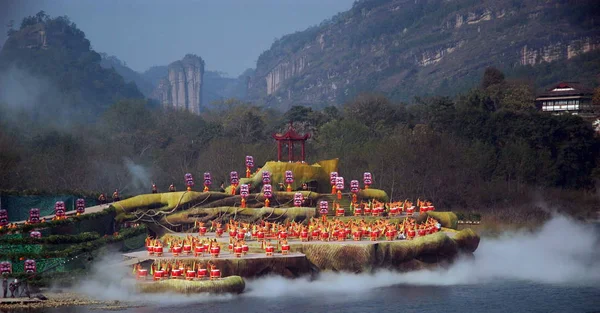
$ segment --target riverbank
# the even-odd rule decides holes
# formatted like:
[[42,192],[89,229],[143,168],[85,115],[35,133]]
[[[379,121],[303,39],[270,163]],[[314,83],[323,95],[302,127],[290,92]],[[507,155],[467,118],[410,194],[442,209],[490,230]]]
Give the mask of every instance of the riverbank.
[[20,303],[0,304],[0,311],[32,309],[38,310],[42,309],[62,307],[85,306],[95,309],[110,311],[145,306],[138,303],[131,303],[119,301],[102,301],[91,298],[90,296],[79,293],[75,290],[71,289],[50,289],[42,288],[38,293],[32,294],[32,298],[39,295],[43,295],[46,299],[38,302],[28,303]]

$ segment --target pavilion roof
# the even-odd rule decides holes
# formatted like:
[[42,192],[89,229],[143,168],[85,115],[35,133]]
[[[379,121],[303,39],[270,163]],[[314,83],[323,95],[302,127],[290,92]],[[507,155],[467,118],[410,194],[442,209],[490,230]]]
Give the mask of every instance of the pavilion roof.
[[578,82],[560,82],[539,95],[537,97],[549,97],[572,96],[590,96],[593,94],[593,90],[585,86]]
[[272,137],[277,140],[306,140],[310,138],[312,136],[308,133],[303,135],[298,134],[294,128],[292,123],[291,121],[287,132],[283,134],[278,133],[272,134]]

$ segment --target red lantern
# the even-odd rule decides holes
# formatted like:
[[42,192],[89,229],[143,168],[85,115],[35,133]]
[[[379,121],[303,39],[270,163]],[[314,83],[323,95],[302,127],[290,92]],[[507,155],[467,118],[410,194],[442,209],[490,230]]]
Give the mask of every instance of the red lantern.
[[0,275],[11,274],[12,272],[12,266],[11,262],[7,261],[4,261],[0,262]]
[[185,182],[188,191],[191,191],[191,189],[194,185],[194,182],[193,177],[191,173],[186,173],[185,176]]
[[242,203],[241,207],[244,208],[246,208],[246,198],[248,197],[249,193],[249,186],[246,184],[242,184],[240,188],[240,194],[242,198]]
[[365,189],[369,189],[369,187],[372,183],[372,176],[370,172],[365,172],[363,175],[363,182],[365,186]]
[[239,177],[237,171],[234,171],[230,172],[230,181],[232,185],[235,185],[239,184]]
[[360,189],[359,188],[359,181],[357,180],[351,180],[350,185],[350,189],[352,193],[358,193]]
[[330,183],[332,187],[332,194],[336,194],[336,185],[338,174],[337,172],[331,172],[330,175]]
[[320,201],[319,206],[319,212],[322,216],[324,221],[326,220],[326,216],[328,213],[328,202],[326,201]]
[[29,214],[29,218],[28,222],[32,224],[35,224],[40,222],[40,216],[39,209],[37,208],[31,208]]
[[30,237],[33,238],[41,238],[41,232],[37,231],[33,231],[31,232],[30,233]]
[[337,199],[340,200],[341,200],[342,196],[342,191],[344,188],[344,178],[338,176],[336,179],[336,185],[335,185],[337,192]]
[[289,192],[293,191],[292,190],[291,184],[294,182],[293,172],[291,170],[287,170],[285,173],[285,182],[287,183],[287,187],[286,191]]
[[246,156],[246,178],[250,178],[251,176],[251,170],[254,166],[254,161],[252,156]]
[[76,200],[76,211],[78,215],[81,214],[85,213],[85,200],[80,198]]
[[340,191],[344,189],[344,178],[342,177],[337,177],[336,180],[336,188],[339,192]]
[[0,209],[0,228],[1,228],[8,225],[8,212],[6,210],[2,209]]
[[235,195],[237,186],[239,183],[239,177],[237,171],[234,171],[230,172],[230,182],[232,186],[232,195]]
[[55,204],[55,218],[58,219],[62,219],[66,218],[65,213],[66,213],[64,201],[57,201]]
[[262,176],[263,185],[264,184],[270,184],[271,182],[270,172],[266,171],[263,171]]
[[296,207],[300,207],[304,201],[303,194],[299,192],[296,192],[294,196],[294,204]]
[[272,186],[269,184],[265,184],[263,187],[263,194],[266,199],[265,200],[265,207],[269,207],[270,201],[271,196],[272,198]]
[[24,271],[29,274],[32,273],[36,273],[37,271],[36,265],[36,261],[31,259],[27,259],[29,260],[25,260],[24,265]]
[[249,194],[249,188],[248,184],[242,184],[240,187],[240,194],[242,198],[247,198]]
[[209,190],[209,188],[212,183],[212,178],[210,173],[209,172],[205,172],[204,175],[204,192],[208,192]]

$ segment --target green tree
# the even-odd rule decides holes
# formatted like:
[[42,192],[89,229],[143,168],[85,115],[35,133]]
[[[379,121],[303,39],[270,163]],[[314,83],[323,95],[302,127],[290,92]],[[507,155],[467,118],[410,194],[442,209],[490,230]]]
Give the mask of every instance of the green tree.
[[534,92],[532,87],[525,84],[515,83],[510,83],[506,85],[504,93],[500,103],[500,108],[504,109],[520,111],[526,110],[530,110],[535,109],[535,97]]
[[500,84],[504,83],[505,77],[503,72],[498,69],[494,67],[489,67],[485,69],[483,77],[481,83],[481,88],[485,89],[493,85]]
[[399,115],[399,107],[394,105],[385,97],[381,95],[366,94],[362,94],[344,105],[344,116],[351,119],[359,121],[370,129],[374,133],[381,133],[392,128],[403,120],[403,116]]

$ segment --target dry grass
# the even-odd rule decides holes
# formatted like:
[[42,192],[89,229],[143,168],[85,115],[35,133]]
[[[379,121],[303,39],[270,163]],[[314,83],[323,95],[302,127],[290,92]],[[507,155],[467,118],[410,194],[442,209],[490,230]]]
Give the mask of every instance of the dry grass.
[[414,267],[422,257],[433,256],[440,260],[450,260],[460,252],[475,252],[479,243],[479,236],[471,230],[462,231],[454,231],[452,238],[441,232],[410,240],[383,242],[368,244],[308,244],[291,246],[295,249],[305,254],[308,260],[321,270],[357,272],[370,271],[375,268],[388,267],[403,270]]
[[122,218],[134,211],[152,209],[159,211],[168,211],[178,207],[184,207],[189,205],[198,203],[218,200],[228,196],[227,194],[216,192],[192,192],[175,192],[140,195],[117,202],[112,204],[117,211],[118,216]]
[[455,213],[451,212],[447,212],[429,211],[428,213],[427,211],[427,216],[431,217],[439,222],[442,226],[443,227],[453,229],[457,229],[458,223],[458,219]]
[[332,270],[333,271],[338,271],[361,272],[369,269],[376,265],[375,258],[375,244],[350,244],[346,245],[342,244],[315,244],[305,244],[294,247],[297,250],[305,254],[307,259],[318,268],[322,271]]
[[175,224],[193,224],[200,216],[202,220],[210,220],[225,216],[232,218],[254,221],[267,217],[272,220],[291,220],[300,221],[316,216],[316,208],[312,207],[299,207],[277,208],[252,208],[226,207],[219,207],[217,208],[195,208],[175,213],[163,218],[162,223],[166,220],[170,223]]
[[389,197],[385,191],[378,189],[362,189],[356,196],[360,199],[364,199],[364,201],[367,201],[373,199],[383,202],[387,202],[389,201]]
[[143,293],[160,293],[173,292],[185,294],[210,293],[241,293],[245,288],[245,281],[239,276],[229,276],[221,279],[210,281],[211,280],[191,281],[180,279],[169,279],[152,282],[139,282],[137,286],[139,291]]
[[[300,189],[303,182],[317,181],[319,188],[318,192],[326,192],[330,188],[329,179],[330,172],[337,171],[339,160],[337,159],[319,161],[312,165],[305,163],[296,163],[269,161],[256,173],[250,178],[240,178],[240,184],[245,184],[250,183],[254,189],[252,192],[259,192],[259,187],[262,186],[262,175],[263,171],[269,171],[271,175],[271,180],[275,190],[280,182],[285,184],[285,172],[290,169],[294,175],[294,183],[290,184],[293,190]],[[231,193],[231,185],[226,188],[227,193]]]
[[457,243],[459,248],[462,251],[464,251],[472,253],[476,250],[480,242],[480,238],[471,228],[467,228],[457,232],[452,239]]

